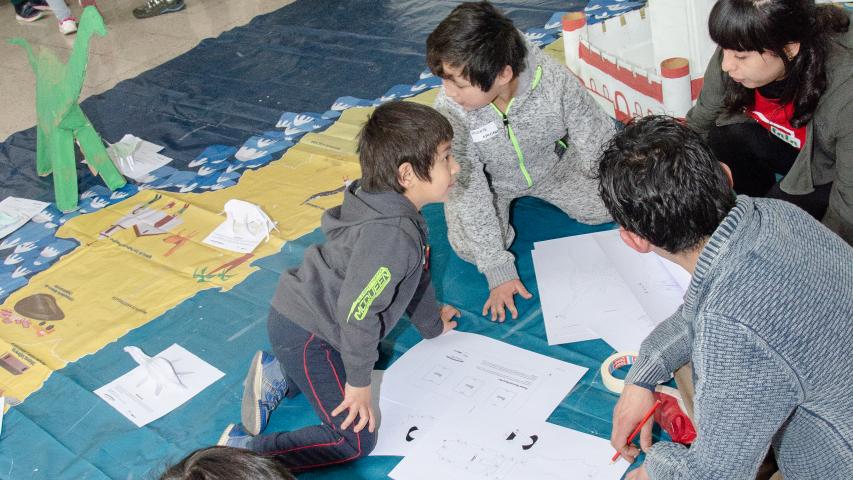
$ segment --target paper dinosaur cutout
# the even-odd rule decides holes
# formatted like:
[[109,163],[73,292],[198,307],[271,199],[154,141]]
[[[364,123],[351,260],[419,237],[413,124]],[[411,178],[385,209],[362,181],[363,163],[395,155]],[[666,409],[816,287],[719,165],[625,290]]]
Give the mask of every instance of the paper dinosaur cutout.
[[155,382],[155,396],[159,396],[162,390],[169,384],[182,388],[187,388],[179,377],[189,372],[177,372],[170,361],[162,357],[157,356],[151,357],[145,354],[140,348],[133,346],[126,346],[123,350],[127,352],[137,363],[145,369],[147,375],[142,383],[149,381]]
[[57,207],[65,213],[77,209],[78,193],[74,144],[76,140],[93,174],[100,174],[107,186],[112,190],[122,187],[127,182],[112,162],[99,135],[79,106],[78,101],[84,81],[88,56],[89,43],[93,33],[103,37],[107,32],[102,18],[95,7],[86,7],[83,12],[74,44],[67,63],[62,63],[53,52],[43,49],[36,55],[27,41],[21,38],[10,39],[9,43],[23,47],[36,76],[37,145],[36,171],[41,177],[53,173],[54,188]]
[[252,203],[236,199],[230,199],[225,204],[223,208],[227,218],[226,223],[227,233],[236,236],[245,232],[254,237],[265,236],[267,241],[269,240],[269,232],[274,229],[277,230],[276,223],[271,220],[260,207]]

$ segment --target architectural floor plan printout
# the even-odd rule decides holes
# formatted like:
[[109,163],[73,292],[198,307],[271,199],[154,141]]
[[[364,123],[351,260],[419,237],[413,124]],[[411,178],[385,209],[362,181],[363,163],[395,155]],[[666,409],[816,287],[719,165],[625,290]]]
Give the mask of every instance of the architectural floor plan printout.
[[477,413],[510,419],[523,413],[527,418],[544,421],[568,394],[587,369],[480,335],[455,331],[430,340],[425,340],[414,346],[385,371],[381,387],[380,410],[381,419],[377,446],[373,454],[394,455],[405,455],[414,443],[438,420],[449,414],[457,413],[466,414]]
[[619,480],[625,472],[626,463],[621,460],[613,466],[609,464],[613,450],[608,440],[541,421],[532,421],[514,417],[484,417],[480,415],[447,416],[418,442],[411,452],[388,475],[395,480],[430,480],[438,478],[448,480],[499,480],[522,479],[553,480]]
[[681,304],[690,281],[690,275],[679,266],[653,253],[641,254],[628,247],[621,239],[617,230],[563,238],[536,243],[532,252],[549,345],[555,345],[601,337],[617,351],[637,351],[642,341],[655,326],[675,312]]

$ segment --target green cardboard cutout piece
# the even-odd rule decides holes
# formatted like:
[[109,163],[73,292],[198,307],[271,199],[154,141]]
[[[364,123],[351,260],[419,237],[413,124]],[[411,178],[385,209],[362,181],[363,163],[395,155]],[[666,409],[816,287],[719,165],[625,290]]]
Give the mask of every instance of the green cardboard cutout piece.
[[12,44],[25,48],[36,77],[37,145],[37,172],[41,177],[53,173],[57,208],[66,212],[77,209],[78,196],[74,144],[76,140],[93,174],[100,174],[107,186],[112,190],[123,187],[126,181],[111,160],[98,133],[79,106],[78,101],[85,78],[89,43],[93,33],[103,37],[107,32],[103,19],[96,8],[90,6],[85,8],[81,17],[73,48],[67,63],[63,65],[53,52],[43,49],[36,56],[26,40],[19,38],[8,40]]

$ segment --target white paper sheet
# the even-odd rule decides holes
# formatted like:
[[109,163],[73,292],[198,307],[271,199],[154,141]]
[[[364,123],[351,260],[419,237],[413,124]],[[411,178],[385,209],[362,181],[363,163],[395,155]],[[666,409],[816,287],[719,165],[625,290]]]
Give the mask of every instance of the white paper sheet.
[[379,419],[376,445],[369,455],[374,456],[404,456],[408,454],[415,443],[427,433],[439,419],[436,413],[424,412],[418,409],[404,405],[384,397],[379,397]]
[[221,224],[202,241],[204,243],[228,250],[243,253],[250,253],[266,238],[263,234],[255,236],[245,232],[234,234],[232,230],[226,225],[227,221]]
[[560,302],[565,299],[563,282],[566,269],[563,264],[570,260],[555,254],[547,245],[531,251],[543,314],[553,316],[550,322],[546,316],[545,326],[546,330],[546,336],[550,345],[576,342],[600,338],[599,334],[588,328],[584,319],[579,318],[570,311],[563,311]]
[[[490,414],[500,418],[509,418],[521,414],[537,420],[545,420],[578,382],[587,369],[480,335],[461,332],[451,332],[437,338],[423,341],[413,347],[387,369],[382,383],[380,404],[381,418],[377,445],[373,455],[406,455],[419,436],[427,432],[435,421],[455,412],[466,414],[477,412]],[[417,433],[410,430],[414,426],[418,428]]]
[[108,146],[107,151],[114,163],[123,175],[137,181],[142,182],[150,172],[172,161],[172,158],[158,153],[165,147],[144,140],[131,134],[125,134],[120,141]]
[[19,228],[49,205],[49,203],[17,197],[7,197],[0,202],[0,240]]
[[139,427],[143,426],[167,414],[192,398],[208,386],[224,376],[225,374],[177,344],[174,344],[156,356],[164,358],[171,363],[183,386],[170,384],[162,385],[159,394],[157,394],[157,382],[153,379],[149,378],[144,367],[138,366],[126,374],[93,392],[100,397]]
[[510,417],[485,417],[468,415],[447,417],[436,425],[388,475],[395,480],[508,480],[512,479],[561,480],[620,480],[626,469],[626,463],[608,464],[614,452],[607,440],[541,421],[533,421]]
[[636,351],[643,340],[654,327],[674,312],[682,302],[685,290],[690,280],[689,274],[678,266],[652,253],[640,254],[624,244],[616,230],[608,231],[535,243],[536,258],[548,260],[536,262],[535,266],[549,345],[576,341],[571,334],[577,331],[577,325],[585,325],[619,351]]

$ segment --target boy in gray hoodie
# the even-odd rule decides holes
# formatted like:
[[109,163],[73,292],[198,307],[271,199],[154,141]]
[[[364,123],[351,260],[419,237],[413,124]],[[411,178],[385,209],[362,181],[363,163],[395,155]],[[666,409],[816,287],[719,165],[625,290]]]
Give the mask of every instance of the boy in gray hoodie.
[[[455,327],[459,311],[451,306],[439,306],[431,283],[426,223],[419,211],[424,204],[444,201],[459,169],[449,148],[453,132],[447,120],[430,107],[408,102],[393,102],[378,107],[362,129],[359,144],[362,178],[347,187],[342,205],[326,211],[320,225],[328,241],[308,248],[301,267],[283,273],[269,313],[268,332],[275,356],[257,351],[245,381],[240,425],[229,425],[220,439],[220,445],[246,448],[275,457],[293,472],[351,461],[369,454],[375,444],[375,419],[371,404],[371,372],[378,357],[378,344],[394,327],[405,312],[424,338],[433,338]],[[323,424],[292,431],[258,435],[266,426],[271,412],[285,395],[292,396],[302,391],[308,398]]]
[[518,317],[513,298],[516,292],[526,298],[531,296],[519,279],[509,247],[515,234],[509,223],[510,204],[515,198],[533,196],[547,201],[583,223],[600,224],[610,219],[598,195],[593,173],[596,160],[602,144],[615,133],[615,124],[586,92],[583,86],[568,70],[528,43],[508,18],[487,2],[461,4],[431,33],[427,41],[427,61],[431,72],[444,81],[434,106],[450,120],[454,130],[453,151],[461,166],[459,181],[445,204],[449,243],[460,257],[475,264],[487,279],[490,295],[483,308],[483,316],[490,312],[492,320],[504,321],[506,307],[514,318]]

